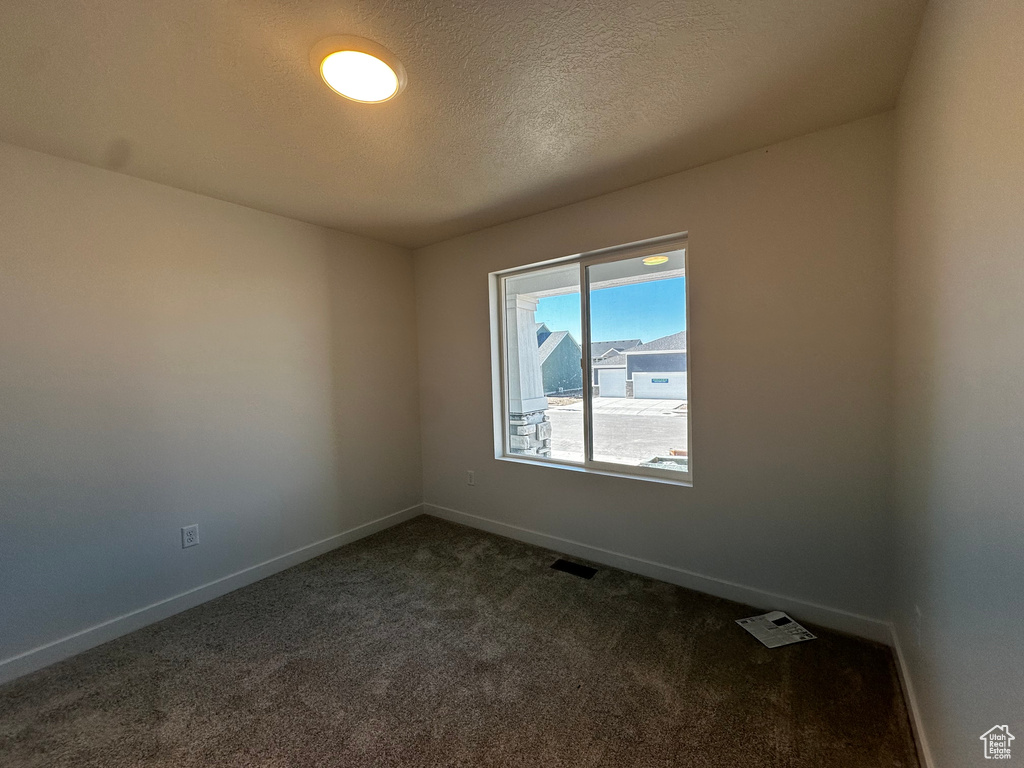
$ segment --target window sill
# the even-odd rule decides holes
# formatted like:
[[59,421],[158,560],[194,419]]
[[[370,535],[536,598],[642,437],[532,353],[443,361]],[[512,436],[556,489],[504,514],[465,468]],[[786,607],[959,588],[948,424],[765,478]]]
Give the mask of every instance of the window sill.
[[587,467],[577,464],[548,459],[532,459],[520,456],[506,455],[499,455],[494,458],[499,461],[571,471],[594,475],[599,475],[611,477],[685,487],[693,487],[692,479],[689,475],[684,479],[678,479],[661,475],[643,474],[637,472],[617,471],[592,467]]

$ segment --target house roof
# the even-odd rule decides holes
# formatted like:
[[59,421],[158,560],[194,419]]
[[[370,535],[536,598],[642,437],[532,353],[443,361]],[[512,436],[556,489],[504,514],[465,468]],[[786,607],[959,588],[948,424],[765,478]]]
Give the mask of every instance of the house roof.
[[621,351],[627,349],[631,349],[638,346],[642,343],[640,339],[629,339],[627,340],[603,341],[591,343],[591,357],[595,359],[603,356],[613,350]]
[[606,358],[602,358],[593,364],[594,369],[602,368],[606,368],[625,367],[626,363],[626,357],[620,353]]
[[623,354],[619,354],[604,358],[594,364],[594,368],[601,368],[622,367],[626,365],[626,355],[635,353],[664,351],[669,352],[685,351],[686,336],[685,331],[662,337],[626,350]]
[[555,331],[546,337],[539,348],[540,363],[543,364],[550,355],[562,342],[567,336],[570,342],[579,348],[575,341],[567,331]]
[[677,333],[662,337],[640,345],[628,351],[631,352],[664,351],[685,351],[686,337],[686,332],[682,331]]

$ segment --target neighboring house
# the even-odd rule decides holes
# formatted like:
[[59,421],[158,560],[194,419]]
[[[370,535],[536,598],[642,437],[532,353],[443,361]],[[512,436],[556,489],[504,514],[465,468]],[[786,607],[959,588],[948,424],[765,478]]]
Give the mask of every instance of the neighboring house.
[[685,332],[679,332],[611,354],[607,352],[593,361],[594,379],[600,397],[631,397],[641,399],[687,399]]
[[582,392],[583,386],[582,368],[580,363],[582,352],[580,346],[567,331],[551,331],[544,323],[537,325],[538,352],[545,395],[557,395],[563,393]]
[[603,357],[611,356],[636,347],[642,344],[641,339],[630,339],[628,340],[604,341],[591,343],[591,354],[592,362],[596,362]]

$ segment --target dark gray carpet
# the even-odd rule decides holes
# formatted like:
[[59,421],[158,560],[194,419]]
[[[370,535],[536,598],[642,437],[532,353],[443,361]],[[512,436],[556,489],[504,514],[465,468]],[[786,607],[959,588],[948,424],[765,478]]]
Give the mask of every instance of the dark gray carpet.
[[768,651],[733,622],[756,610],[605,567],[590,581],[550,569],[552,552],[422,516],[0,688],[0,766],[176,766],[531,766],[634,766],[842,768],[917,767],[913,743],[890,652],[882,646],[817,629],[820,640]]

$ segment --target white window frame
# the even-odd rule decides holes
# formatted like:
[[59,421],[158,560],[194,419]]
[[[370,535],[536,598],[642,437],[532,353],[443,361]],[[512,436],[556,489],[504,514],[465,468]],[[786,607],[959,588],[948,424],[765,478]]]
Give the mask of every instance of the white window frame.
[[[693,470],[691,389],[690,306],[689,252],[687,232],[665,236],[495,272],[489,274],[490,290],[493,420],[495,459],[503,461],[692,487]],[[684,280],[687,408],[687,471],[669,470],[596,461],[591,458],[593,454],[593,366],[589,357],[590,335],[589,279],[587,267],[597,264],[642,257],[676,250],[684,250]],[[550,267],[569,263],[578,263],[580,272],[581,336],[584,396],[583,400],[584,458],[582,462],[512,453],[509,442],[509,418],[508,387],[506,383],[506,344],[505,279]]]

